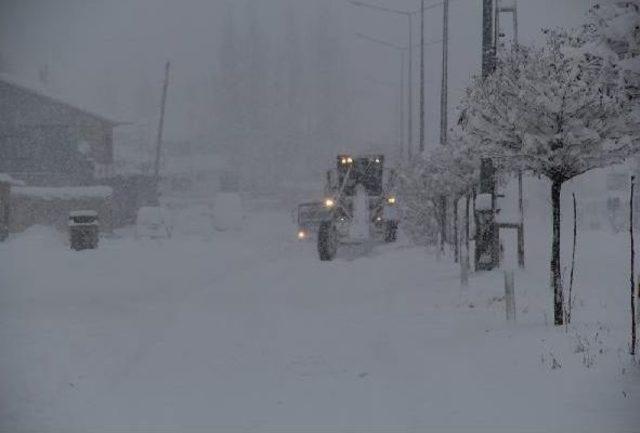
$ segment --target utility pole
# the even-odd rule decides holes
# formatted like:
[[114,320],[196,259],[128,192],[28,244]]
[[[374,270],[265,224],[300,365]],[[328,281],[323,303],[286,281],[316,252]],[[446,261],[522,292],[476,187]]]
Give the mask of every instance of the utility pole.
[[[493,162],[490,158],[483,158],[481,162],[480,177],[480,193],[484,197],[482,209],[475,209],[476,231],[475,258],[475,270],[491,270],[499,265],[499,229],[495,220],[496,210],[496,192],[495,169]],[[494,71],[495,67],[496,42],[494,26],[495,13],[494,6],[494,0],[483,0],[482,33],[482,77],[486,78]],[[486,204],[486,196],[490,196],[490,207]]]
[[[525,252],[524,229],[524,215],[523,192],[523,174],[522,169],[518,169],[518,204],[521,228],[520,229],[520,235],[518,238],[518,257],[519,267],[524,268],[525,266]],[[518,36],[518,23],[517,4],[517,0],[514,0],[512,12],[513,20],[513,33],[514,43],[517,47],[519,43]]]
[[424,56],[424,41],[425,7],[425,0],[421,0],[421,35],[420,50],[421,48],[420,57],[420,129],[419,127],[420,137],[419,148],[421,154],[425,149],[425,79]]
[[[495,68],[495,59],[498,49],[501,45],[498,38],[504,36],[500,30],[500,14],[511,14],[512,18],[513,45],[517,46],[519,42],[518,39],[518,25],[517,0],[512,0],[508,2],[504,2],[500,0],[495,0],[494,11],[494,50],[493,59]],[[518,231],[517,246],[518,264],[520,268],[525,268],[525,252],[524,229],[524,214],[523,191],[523,173],[521,169],[518,169],[517,177],[518,185],[518,199],[519,221],[520,227]]]
[[[524,229],[524,215],[523,192],[523,174],[522,169],[518,169],[518,198],[519,220],[520,225],[517,249],[519,268],[525,268],[525,252]],[[500,13],[512,13],[513,37],[513,43],[516,47],[519,43],[518,36],[518,23],[517,0],[513,0],[507,6],[499,2],[496,8],[496,15],[498,18]],[[496,17],[496,24],[498,35],[499,33],[499,19]]]
[[414,147],[413,142],[413,135],[414,131],[413,122],[414,118],[413,111],[413,99],[414,95],[413,90],[413,16],[420,12],[421,15],[421,41],[420,45],[421,49],[420,64],[421,73],[420,86],[421,90],[420,97],[420,151],[424,151],[424,119],[425,121],[424,94],[424,49],[425,45],[424,38],[424,21],[425,11],[439,7],[443,2],[434,3],[426,6],[424,0],[421,0],[421,9],[414,11],[405,11],[371,4],[358,0],[346,0],[352,5],[358,7],[366,8],[383,12],[406,16],[408,20],[409,41],[408,48],[409,52],[408,67],[408,105],[409,109],[408,116],[408,155],[410,160],[413,156]]
[[[404,104],[405,82],[405,54],[410,47],[401,46],[384,40],[363,34],[358,32],[354,34],[357,37],[376,44],[399,51],[401,55],[400,78],[399,101],[400,105],[399,110],[399,121],[400,125],[399,134],[399,149],[400,161],[403,161],[404,153],[404,140],[405,136],[404,131],[405,125],[404,121],[405,109]],[[411,160],[411,155],[410,144],[409,146],[408,155]],[[407,91],[411,94],[411,88]]]
[[403,164],[402,163],[404,159],[405,137],[405,125],[404,121],[405,111],[405,100],[404,96],[405,90],[405,50],[401,50],[401,61],[400,84],[400,135],[399,158],[399,163]]
[[446,145],[447,141],[448,117],[448,30],[449,0],[444,0],[443,7],[443,23],[442,72],[441,95],[440,118],[441,116],[440,135],[440,145]]
[[407,97],[408,101],[408,128],[407,151],[407,157],[410,162],[413,158],[413,82],[413,27],[412,23],[413,14],[408,12],[407,16],[409,28],[408,69],[408,93]]
[[[443,147],[447,143],[448,91],[448,24],[449,0],[444,0],[443,5],[443,21],[442,30],[443,34],[442,39],[442,74],[441,89],[440,112],[440,143]],[[448,201],[446,195],[441,195],[441,251],[444,251],[444,245],[447,240],[448,234],[447,213]],[[456,261],[459,259],[459,255],[457,233],[457,208],[458,202],[455,196],[453,201],[454,211],[454,246]]]
[[483,14],[482,37],[482,77],[485,78],[492,73],[495,67],[495,37],[493,28],[494,14],[493,0],[483,0]]
[[413,142],[414,129],[413,125],[414,117],[414,108],[413,99],[414,95],[413,82],[413,67],[414,63],[413,58],[413,17],[420,11],[408,11],[390,8],[366,3],[359,0],[349,0],[349,3],[357,7],[367,8],[381,12],[393,14],[406,17],[408,21],[408,75],[407,84],[408,88],[407,92],[408,114],[407,126],[408,130],[407,135],[408,159],[411,160],[413,156],[414,145]]
[[159,183],[159,174],[161,154],[162,140],[166,102],[167,93],[169,82],[170,62],[166,61],[163,88],[161,102],[159,123],[158,126],[156,144],[156,151],[154,169],[154,183],[157,195]]

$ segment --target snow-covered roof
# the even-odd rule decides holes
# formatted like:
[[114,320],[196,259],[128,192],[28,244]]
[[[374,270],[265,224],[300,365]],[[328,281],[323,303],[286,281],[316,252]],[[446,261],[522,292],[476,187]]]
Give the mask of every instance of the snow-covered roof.
[[39,198],[45,200],[54,200],[56,199],[63,200],[93,198],[109,198],[112,194],[112,188],[107,186],[89,186],[87,187],[16,187],[12,189],[12,194],[18,196],[23,196],[35,198]]
[[23,186],[26,184],[22,181],[14,178],[8,174],[4,173],[0,173],[0,182],[7,183],[8,183],[13,186]]
[[43,98],[48,99],[54,102],[61,104],[107,123],[114,125],[125,124],[126,122],[115,120],[114,116],[107,115],[87,108],[75,103],[70,102],[64,98],[54,94],[41,85],[27,81],[22,78],[18,78],[4,73],[0,73],[0,81],[9,85]]

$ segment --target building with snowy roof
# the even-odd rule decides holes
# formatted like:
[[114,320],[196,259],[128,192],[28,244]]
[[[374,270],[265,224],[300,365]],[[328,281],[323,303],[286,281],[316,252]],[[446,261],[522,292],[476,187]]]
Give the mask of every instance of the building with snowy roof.
[[64,185],[88,185],[98,183],[95,179],[110,176],[113,164],[113,130],[120,122],[112,118],[76,105],[50,93],[41,87],[4,74],[0,74],[0,171],[33,185],[59,186]]

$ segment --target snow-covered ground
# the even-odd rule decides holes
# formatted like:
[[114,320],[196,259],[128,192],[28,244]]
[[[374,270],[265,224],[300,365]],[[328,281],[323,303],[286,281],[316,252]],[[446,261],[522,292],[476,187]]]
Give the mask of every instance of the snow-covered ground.
[[599,232],[580,232],[574,322],[568,330],[551,327],[551,295],[548,288],[548,234],[528,230],[527,271],[516,271],[517,324],[508,325],[505,320],[501,272],[472,275],[469,288],[460,288],[458,268],[448,259],[405,244],[349,248],[333,263],[320,263],[312,243],[298,243],[289,211],[269,209],[251,212],[242,231],[217,232],[204,212],[184,209],[174,217],[174,237],[165,241],[137,240],[123,231],[122,236],[102,240],[98,251],[70,252],[64,236],[46,228],[33,228],[0,246],[0,431],[205,431],[298,432],[387,431],[640,432],[640,369],[628,358],[628,267],[626,238]]

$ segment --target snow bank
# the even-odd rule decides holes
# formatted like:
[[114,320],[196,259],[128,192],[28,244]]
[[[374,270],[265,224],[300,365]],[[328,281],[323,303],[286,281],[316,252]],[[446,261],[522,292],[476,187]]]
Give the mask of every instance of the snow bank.
[[2,173],[0,173],[0,182],[8,183],[13,186],[24,186],[25,184],[22,180],[18,180],[14,178],[8,174]]

